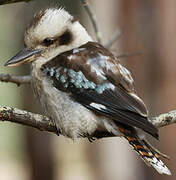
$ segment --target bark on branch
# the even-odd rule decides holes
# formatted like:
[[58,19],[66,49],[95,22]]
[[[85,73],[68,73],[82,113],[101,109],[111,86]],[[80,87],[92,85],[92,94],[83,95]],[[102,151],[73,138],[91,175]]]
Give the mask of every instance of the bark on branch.
[[172,110],[174,111],[167,112],[169,113],[161,114],[159,116],[152,118],[152,121],[151,122],[158,128],[159,128],[169,125],[176,123],[176,110]]
[[9,107],[4,107],[0,106],[0,121],[8,121],[21,124],[35,128],[42,131],[46,131],[51,132],[57,134],[58,134],[57,129],[53,120],[47,117],[42,115],[36,114],[26,111],[15,108]]
[[0,5],[3,5],[12,3],[23,2],[28,2],[33,0],[0,0]]
[[3,82],[9,82],[17,84],[18,86],[22,84],[29,84],[30,83],[32,78],[31,77],[30,75],[24,76],[18,76],[7,74],[0,74],[0,81]]

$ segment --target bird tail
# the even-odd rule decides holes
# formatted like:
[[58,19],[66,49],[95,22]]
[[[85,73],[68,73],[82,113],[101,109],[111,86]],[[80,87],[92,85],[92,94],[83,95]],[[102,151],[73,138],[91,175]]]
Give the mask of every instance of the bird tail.
[[129,129],[119,128],[120,132],[121,132],[125,139],[127,139],[129,143],[139,155],[144,161],[148,166],[151,166],[156,169],[157,172],[158,170],[158,173],[163,174],[171,175],[171,173],[169,169],[167,167],[159,158],[158,154],[152,149],[150,145],[147,145],[147,142],[145,140],[141,140],[137,135],[136,133]]

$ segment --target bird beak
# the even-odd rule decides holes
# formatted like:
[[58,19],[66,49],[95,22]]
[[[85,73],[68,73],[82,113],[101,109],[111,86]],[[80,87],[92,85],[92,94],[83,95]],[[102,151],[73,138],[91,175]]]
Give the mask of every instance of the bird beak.
[[19,52],[13,57],[11,59],[6,62],[4,66],[17,66],[21,64],[23,64],[30,61],[30,62],[34,60],[35,60],[36,56],[41,54],[42,50],[41,49],[33,50],[29,49],[26,47]]

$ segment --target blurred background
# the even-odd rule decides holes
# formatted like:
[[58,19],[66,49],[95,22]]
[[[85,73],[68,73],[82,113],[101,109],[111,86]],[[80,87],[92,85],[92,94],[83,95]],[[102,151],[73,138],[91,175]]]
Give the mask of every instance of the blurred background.
[[[31,128],[7,122],[0,122],[0,179],[5,180],[101,180],[155,180],[159,179],[166,180],[176,180],[176,129],[174,125],[160,129],[160,142],[152,141],[161,151],[169,155],[171,160],[166,162],[173,175],[169,177],[162,175],[158,175],[156,171],[151,168],[147,167],[131,148],[125,140],[118,138],[109,138],[89,143],[87,139],[74,142],[61,136],[57,136],[46,132],[41,132]],[[104,42],[106,42],[118,26],[123,32],[119,40],[115,43],[111,49],[114,54],[118,55],[126,53],[142,52],[141,56],[133,56],[126,58],[122,58],[121,61],[132,73],[136,83],[137,92],[144,100],[149,110],[151,116],[153,116],[176,109],[176,51],[175,47],[176,37],[176,1],[172,0],[162,0],[158,1],[148,0],[135,0],[131,1],[117,0],[90,0],[92,6],[98,18],[98,24],[102,33]],[[92,25],[79,0],[59,0],[55,1],[43,0],[36,0],[29,3],[18,3],[4,6],[0,6],[0,73],[9,73],[19,75],[24,75],[29,74],[29,67],[25,65],[19,68],[6,68],[2,66],[5,62],[23,47],[23,34],[26,26],[29,22],[35,12],[44,7],[56,5],[57,6],[63,6],[75,16],[79,18],[93,36]],[[16,107],[34,112],[41,113],[40,107],[36,99],[34,99],[32,91],[29,85],[23,85],[19,88],[14,84],[0,82],[0,105]]]

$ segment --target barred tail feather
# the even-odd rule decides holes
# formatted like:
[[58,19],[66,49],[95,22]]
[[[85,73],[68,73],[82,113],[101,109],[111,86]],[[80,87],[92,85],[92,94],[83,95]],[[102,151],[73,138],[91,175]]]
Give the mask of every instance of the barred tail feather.
[[158,155],[151,149],[150,150],[150,146],[146,146],[142,140],[132,131],[127,129],[119,128],[120,131],[123,135],[128,141],[129,143],[134,149],[141,157],[147,165],[151,166],[156,169],[157,172],[161,174],[171,175],[171,173],[170,171],[164,163],[160,160]]

